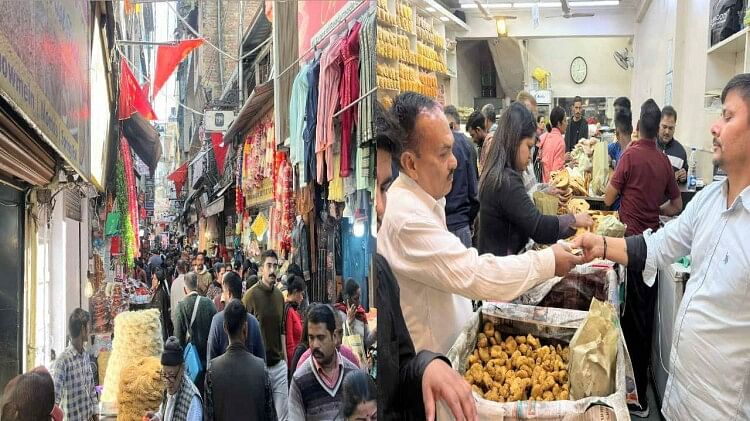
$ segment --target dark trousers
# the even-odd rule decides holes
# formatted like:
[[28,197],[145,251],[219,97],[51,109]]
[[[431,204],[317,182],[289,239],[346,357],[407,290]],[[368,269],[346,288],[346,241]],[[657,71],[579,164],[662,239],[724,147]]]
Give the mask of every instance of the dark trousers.
[[658,279],[651,288],[643,282],[642,271],[627,271],[627,291],[624,316],[620,320],[627,347],[631,358],[639,401],[643,404],[647,404],[648,369],[650,362],[655,310],[655,304],[658,292]]

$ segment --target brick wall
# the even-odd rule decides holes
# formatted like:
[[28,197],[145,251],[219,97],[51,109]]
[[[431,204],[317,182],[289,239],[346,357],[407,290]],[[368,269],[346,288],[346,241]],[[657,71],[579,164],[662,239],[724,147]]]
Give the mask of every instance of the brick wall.
[[[238,29],[240,21],[240,0],[200,0],[198,4],[200,33],[212,43],[235,57],[238,55],[239,43]],[[210,98],[218,98],[226,84],[230,79],[237,66],[237,62],[217,51],[212,47],[208,45],[200,49],[198,71],[201,76],[201,83],[204,89],[210,90]],[[249,1],[244,1],[243,33],[247,31],[257,10],[262,6],[261,1]],[[221,80],[219,61],[223,64],[223,80]],[[219,22],[221,22],[221,36],[219,36]]]

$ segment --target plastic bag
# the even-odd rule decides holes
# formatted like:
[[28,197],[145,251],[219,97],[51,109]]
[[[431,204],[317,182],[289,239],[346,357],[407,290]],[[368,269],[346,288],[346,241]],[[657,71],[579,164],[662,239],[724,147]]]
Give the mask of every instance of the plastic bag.
[[120,234],[121,216],[121,212],[110,212],[107,216],[105,227],[105,236],[114,236]]
[[558,210],[559,200],[556,196],[545,193],[540,191],[533,192],[533,198],[535,205],[540,212],[544,215],[556,215]]
[[598,196],[604,195],[609,180],[610,170],[608,150],[608,146],[606,142],[598,142],[594,147],[594,151],[592,161],[593,168],[592,175],[592,189],[594,194]]
[[589,315],[583,323],[577,330],[570,343],[570,361],[569,365],[570,387],[570,397],[574,400],[592,396],[607,396],[615,391],[615,376],[618,340],[620,336],[617,314],[613,306],[593,298],[589,311]]

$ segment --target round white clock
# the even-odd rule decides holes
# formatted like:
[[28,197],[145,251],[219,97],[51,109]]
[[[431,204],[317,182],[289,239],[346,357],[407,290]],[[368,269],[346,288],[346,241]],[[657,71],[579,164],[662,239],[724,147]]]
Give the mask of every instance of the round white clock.
[[584,82],[587,76],[587,62],[581,57],[579,56],[574,58],[571,64],[570,69],[570,74],[572,79],[575,83],[580,84]]

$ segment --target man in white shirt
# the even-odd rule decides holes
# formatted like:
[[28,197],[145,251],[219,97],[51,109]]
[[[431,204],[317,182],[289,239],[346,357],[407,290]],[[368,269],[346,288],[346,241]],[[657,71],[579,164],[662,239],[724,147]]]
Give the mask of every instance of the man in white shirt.
[[[629,271],[642,271],[645,285],[653,287],[658,268],[670,265],[683,256],[689,255],[692,261],[691,274],[676,315],[668,378],[661,412],[667,420],[750,420],[750,309],[747,304],[749,291],[750,253],[747,236],[750,231],[750,74],[739,74],[731,80],[722,93],[723,112],[721,118],[712,126],[714,163],[727,173],[727,180],[712,183],[695,196],[680,216],[655,233],[647,231],[642,235],[623,238],[607,238],[590,234],[575,241],[585,249],[585,259],[602,257],[627,265]],[[648,415],[648,407],[644,405],[643,415]]]
[[176,265],[178,276],[174,279],[170,288],[170,297],[171,305],[170,307],[173,314],[177,308],[179,302],[186,296],[185,289],[185,285],[184,278],[187,271],[188,266],[185,260],[179,259]]
[[517,256],[498,257],[488,254],[480,256],[476,249],[466,247],[447,229],[444,208],[446,195],[451,189],[456,160],[452,153],[453,138],[448,122],[439,105],[431,99],[418,94],[408,92],[395,98],[391,112],[398,120],[404,134],[399,162],[400,174],[388,191],[388,202],[378,234],[377,250],[389,263],[401,289],[401,305],[406,323],[417,351],[427,349],[440,353],[447,353],[472,313],[471,300],[511,300],[541,281],[564,274],[581,261],[558,244],[541,252],[530,252]]

